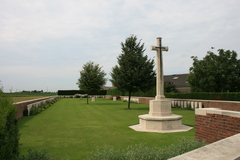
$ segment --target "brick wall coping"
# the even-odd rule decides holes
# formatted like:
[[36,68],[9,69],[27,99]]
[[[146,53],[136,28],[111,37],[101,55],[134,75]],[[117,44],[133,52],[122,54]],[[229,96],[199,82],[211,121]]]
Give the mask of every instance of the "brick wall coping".
[[186,153],[173,158],[168,159],[170,160],[236,160],[240,158],[240,146],[239,148],[240,140],[240,134],[236,134],[236,135],[220,140],[205,146],[200,148]]
[[227,116],[240,118],[240,112],[227,110],[222,110],[219,108],[198,108],[200,109],[195,109],[195,114],[197,115],[201,115],[206,116],[208,114],[214,114]]
[[38,100],[38,101],[41,100],[47,99],[53,97],[58,97],[56,96],[48,96],[50,97],[46,97],[34,99],[25,101],[22,101],[14,103],[12,103],[16,105],[19,104],[31,102]]

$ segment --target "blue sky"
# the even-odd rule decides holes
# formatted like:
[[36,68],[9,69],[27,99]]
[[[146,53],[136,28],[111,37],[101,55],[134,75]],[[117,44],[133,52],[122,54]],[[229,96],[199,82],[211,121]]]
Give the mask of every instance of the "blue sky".
[[[107,74],[107,78],[111,78],[109,74],[113,66],[117,64],[117,58],[121,51],[120,43],[132,34],[135,35],[145,43],[145,54],[154,59],[156,53],[150,50],[150,46],[156,44],[156,37],[162,37],[162,44],[169,47],[169,51],[163,53],[164,75],[174,74],[188,73],[193,61],[190,56],[198,56],[200,60],[213,47],[215,52],[219,49],[233,50],[240,54],[240,47],[239,43],[240,37],[240,0],[210,0],[206,1],[198,0],[170,0],[166,1],[162,0],[92,0],[0,0],[0,79],[5,92],[13,91],[32,90],[55,91],[65,89],[78,89],[76,83],[83,65],[88,61],[92,61],[100,65]],[[108,80],[107,86],[112,86]]]

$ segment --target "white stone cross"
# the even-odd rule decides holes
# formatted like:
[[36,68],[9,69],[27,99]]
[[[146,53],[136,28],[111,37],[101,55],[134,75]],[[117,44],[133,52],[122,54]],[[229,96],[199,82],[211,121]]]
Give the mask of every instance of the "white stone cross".
[[157,60],[156,66],[157,70],[156,79],[156,95],[155,100],[160,100],[165,98],[164,93],[164,85],[163,70],[162,53],[162,51],[168,51],[168,47],[166,46],[162,46],[161,44],[161,40],[162,38],[160,37],[155,38],[157,39],[157,46],[151,46],[151,50],[157,51],[156,62]]

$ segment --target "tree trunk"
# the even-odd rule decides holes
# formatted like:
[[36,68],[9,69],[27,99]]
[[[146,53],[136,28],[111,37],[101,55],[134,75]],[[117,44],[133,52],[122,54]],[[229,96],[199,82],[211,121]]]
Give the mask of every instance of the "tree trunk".
[[87,105],[88,103],[88,93],[87,95]]
[[130,109],[130,105],[131,101],[130,102],[131,98],[131,92],[129,92],[128,103],[128,109]]

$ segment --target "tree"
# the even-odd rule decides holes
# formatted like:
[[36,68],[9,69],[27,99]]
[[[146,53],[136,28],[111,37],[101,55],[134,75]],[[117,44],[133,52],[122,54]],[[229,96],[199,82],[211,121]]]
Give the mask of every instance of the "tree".
[[164,81],[164,91],[168,93],[178,93],[178,90],[176,89],[176,85],[175,85],[171,82],[170,81],[166,81],[165,83]]
[[[107,79],[105,78],[106,74],[103,70],[102,72],[102,67],[99,66],[99,64],[94,64],[96,63],[90,61],[85,64],[84,64],[82,69],[80,72],[80,77],[78,80],[77,84],[80,89],[83,90],[89,95],[90,94],[94,94],[94,92],[101,90],[101,87],[106,84]],[[87,105],[88,103],[88,96],[87,97]]]
[[3,93],[3,85],[1,83],[1,79],[0,81],[0,94]]
[[153,70],[154,66],[154,61],[150,59],[148,59],[148,55],[144,56],[143,54],[145,50],[144,47],[144,43],[141,44],[141,39],[138,43],[137,41],[137,37],[133,35],[132,35],[126,39],[124,43],[122,41],[121,43],[121,47],[122,53],[118,56],[117,61],[118,59],[118,65],[117,65],[112,68],[111,75],[112,79],[110,80],[113,84],[115,86],[121,91],[124,92],[128,92],[129,97],[128,98],[128,109],[130,109],[130,103],[131,95],[133,92],[140,91],[147,91],[153,87],[155,83],[155,71]]
[[194,60],[193,65],[190,69],[190,74],[188,77],[188,81],[190,85],[193,92],[221,92],[232,91],[230,92],[239,91],[240,89],[240,60],[237,59],[237,53],[234,51],[219,49],[218,51],[218,55],[217,55],[210,51],[208,51],[206,56],[202,60],[198,60],[198,57],[196,57],[192,56],[193,62]]
[[7,97],[0,97],[0,142],[0,159],[17,159],[19,155],[19,139],[20,135],[19,135],[16,117],[17,110],[15,105],[13,105],[13,101],[11,98]]

